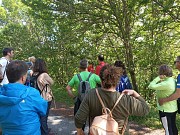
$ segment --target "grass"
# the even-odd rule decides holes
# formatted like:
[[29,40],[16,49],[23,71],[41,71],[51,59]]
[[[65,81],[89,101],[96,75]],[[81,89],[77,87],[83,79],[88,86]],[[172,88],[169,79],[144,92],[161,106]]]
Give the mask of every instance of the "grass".
[[70,97],[69,97],[67,92],[65,88],[67,86],[61,87],[57,87],[59,86],[54,85],[52,89],[53,89],[53,93],[56,101],[66,104],[68,106],[73,106],[73,99]]
[[[129,120],[133,121],[141,125],[147,126],[148,127],[152,129],[159,129],[163,128],[161,123],[159,119],[159,113],[157,109],[157,108],[151,106],[150,113],[146,116],[141,117],[133,116],[130,117]],[[179,131],[180,131],[180,114],[175,115],[177,116],[176,119],[176,125]]]
[[[162,127],[161,123],[160,122],[157,108],[150,104],[150,113],[147,115],[142,117],[136,116],[131,116],[129,117],[129,121],[133,121],[137,123],[138,124],[146,126],[152,129],[161,129]],[[65,88],[67,86],[62,87],[54,86],[53,89],[53,91],[55,98],[56,101],[66,104],[68,106],[73,106],[73,99],[69,97]],[[179,132],[180,130],[180,114],[177,114],[177,118],[176,122]],[[73,93],[76,94],[76,92]]]

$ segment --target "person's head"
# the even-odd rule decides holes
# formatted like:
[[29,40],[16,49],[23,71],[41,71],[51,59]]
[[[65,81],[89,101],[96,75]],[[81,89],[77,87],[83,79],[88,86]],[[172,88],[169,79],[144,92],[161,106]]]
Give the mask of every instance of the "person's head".
[[100,61],[104,61],[104,57],[101,53],[98,57],[99,62]]
[[81,69],[79,70],[86,70],[88,66],[88,61],[86,59],[82,59],[80,62],[79,68]]
[[9,64],[8,65],[6,71],[7,77],[9,81],[9,83],[14,83],[18,81],[22,82],[24,84],[26,80],[28,67],[26,63],[24,61],[16,60],[14,61],[13,61]]
[[180,56],[177,56],[176,60],[174,62],[175,65],[178,70],[180,70]]
[[116,62],[115,60],[114,66],[122,68],[123,72],[124,75],[128,74],[126,72],[126,68],[122,61],[118,60]]
[[48,73],[46,64],[44,60],[39,58],[37,58],[34,64],[33,71],[33,72],[37,72],[41,74],[42,73]]
[[167,65],[164,64],[160,66],[159,69],[159,75],[165,75],[167,77],[172,77],[173,73],[172,74],[172,69]]
[[122,68],[117,67],[110,65],[106,64],[108,65],[103,66],[100,72],[100,78],[102,83],[102,87],[106,89],[107,89],[114,87],[114,89],[117,85],[119,81],[120,76],[123,74]]
[[36,59],[34,56],[32,56],[28,58],[29,61],[33,63],[35,63]]
[[7,57],[12,58],[14,56],[14,52],[13,48],[9,48],[11,47],[7,48],[4,48],[2,52],[4,57],[9,56]]

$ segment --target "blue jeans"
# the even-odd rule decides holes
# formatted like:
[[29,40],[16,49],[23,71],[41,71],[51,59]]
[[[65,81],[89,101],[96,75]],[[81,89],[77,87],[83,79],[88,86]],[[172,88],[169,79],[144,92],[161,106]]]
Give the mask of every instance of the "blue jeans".
[[41,116],[40,118],[41,126],[41,135],[48,135],[49,133],[47,122],[48,117],[51,104],[52,101],[49,101],[48,104],[47,111],[45,116]]

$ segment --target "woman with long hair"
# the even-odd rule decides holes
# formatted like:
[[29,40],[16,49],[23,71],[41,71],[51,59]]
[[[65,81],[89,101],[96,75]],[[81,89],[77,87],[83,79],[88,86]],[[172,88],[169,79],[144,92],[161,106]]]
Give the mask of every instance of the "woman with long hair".
[[49,76],[46,64],[44,60],[39,58],[37,58],[34,64],[33,71],[33,75],[31,76],[37,76],[37,85],[41,95],[44,99],[48,101],[48,105],[46,114],[45,116],[41,116],[40,118],[41,126],[41,135],[48,135],[49,133],[47,122],[49,112],[51,104],[53,98],[52,89],[51,91],[51,86],[53,83],[53,81],[51,77]]

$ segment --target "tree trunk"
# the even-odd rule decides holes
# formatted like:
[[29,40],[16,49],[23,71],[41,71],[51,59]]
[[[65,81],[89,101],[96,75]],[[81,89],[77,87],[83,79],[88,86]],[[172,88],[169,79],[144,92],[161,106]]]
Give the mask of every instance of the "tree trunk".
[[133,88],[134,90],[138,92],[138,87],[136,82],[138,81],[136,81],[135,68],[133,59],[132,48],[130,42],[130,34],[131,30],[130,26],[131,20],[131,15],[129,10],[128,9],[126,0],[122,0],[123,6],[124,23],[124,30],[120,30],[122,31],[122,39],[125,47],[126,53],[125,51],[126,57],[126,61],[127,67],[129,71],[131,77]]

